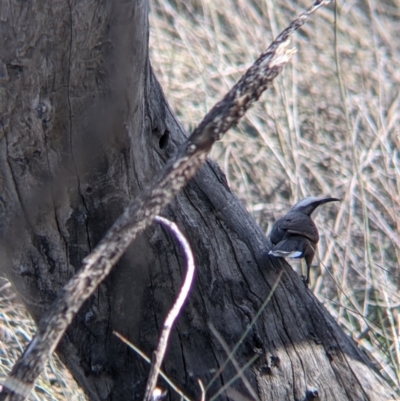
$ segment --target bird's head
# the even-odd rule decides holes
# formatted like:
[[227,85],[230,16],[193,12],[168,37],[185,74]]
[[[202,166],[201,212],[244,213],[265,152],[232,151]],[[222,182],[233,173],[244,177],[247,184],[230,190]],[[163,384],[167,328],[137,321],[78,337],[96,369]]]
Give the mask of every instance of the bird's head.
[[293,211],[303,213],[311,217],[315,217],[320,206],[326,203],[334,201],[340,201],[340,199],[331,197],[308,197],[301,200],[294,205],[289,211]]

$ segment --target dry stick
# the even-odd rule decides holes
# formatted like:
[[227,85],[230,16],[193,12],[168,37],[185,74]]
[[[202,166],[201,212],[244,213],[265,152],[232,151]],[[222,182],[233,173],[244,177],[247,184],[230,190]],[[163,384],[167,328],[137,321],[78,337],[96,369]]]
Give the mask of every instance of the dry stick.
[[240,377],[244,377],[244,373],[247,369],[248,368],[253,365],[253,363],[261,356],[256,354],[239,370],[237,374],[233,377],[220,388],[217,393],[212,396],[208,401],[212,401],[217,400],[220,395],[221,394],[226,390],[230,388],[233,383]]
[[[115,335],[123,342],[140,356],[148,363],[151,365],[152,362],[151,362],[150,358],[146,355],[138,348],[127,339],[119,333],[115,331],[113,331],[114,336]],[[167,383],[181,398],[181,400],[186,401],[191,401],[189,397],[184,394],[169,378],[161,369],[159,373]]]
[[204,401],[206,400],[205,396],[206,398],[206,390],[202,381],[198,377],[198,381],[197,379],[201,392],[201,396],[200,401]]
[[172,222],[162,217],[158,216],[154,220],[163,224],[174,233],[184,252],[187,259],[187,271],[185,279],[180,292],[173,306],[169,312],[165,320],[163,328],[156,351],[153,355],[153,360],[146,388],[144,399],[146,401],[150,401],[154,398],[153,393],[156,386],[161,364],[163,360],[168,342],[169,336],[173,325],[180,312],[183,305],[187,298],[193,280],[195,269],[194,257],[192,251],[188,242],[175,223]]
[[229,362],[231,361],[239,347],[244,341],[244,340],[249,333],[253,326],[260,316],[268,304],[272,297],[275,291],[279,284],[281,278],[283,274],[283,270],[281,270],[272,287],[268,295],[263,303],[255,315],[252,320],[246,328],[242,335],[235,345],[232,350],[229,354],[228,357],[220,367],[208,384],[206,388],[207,392],[211,387],[212,383],[216,380],[223,371]]
[[[240,366],[236,359],[232,354],[227,344],[221,335],[217,330],[211,322],[209,325],[208,325],[212,333],[216,338],[224,350],[227,355],[231,359],[232,363],[237,371],[238,374],[241,370]],[[255,392],[251,385],[247,379],[243,374],[241,378],[245,386],[250,394],[253,398],[253,400],[258,401],[259,399],[258,395]]]
[[37,378],[69,325],[82,305],[105,278],[133,240],[147,227],[152,223],[153,219],[181,190],[200,168],[215,141],[221,138],[230,127],[238,122],[243,115],[268,87],[294,54],[294,49],[287,49],[289,37],[306,22],[311,13],[324,4],[328,4],[331,0],[318,0],[306,11],[291,23],[273,42],[222,100],[214,106],[191,135],[165,167],[136,199],[129,204],[90,255],[83,260],[83,266],[61,291],[57,299],[39,321],[37,333],[15,365],[7,379],[0,394],[0,400],[21,401],[28,396]]

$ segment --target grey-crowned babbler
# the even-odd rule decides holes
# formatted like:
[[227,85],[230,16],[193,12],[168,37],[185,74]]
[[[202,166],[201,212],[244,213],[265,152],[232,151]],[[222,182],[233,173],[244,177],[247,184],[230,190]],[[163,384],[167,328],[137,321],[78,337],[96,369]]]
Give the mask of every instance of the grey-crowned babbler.
[[315,216],[318,208],[322,205],[334,201],[338,201],[341,199],[330,197],[308,197],[298,202],[289,210],[287,214],[277,220],[270,234],[270,239],[273,246],[268,254],[278,257],[304,258],[307,265],[307,275],[305,279],[306,286],[309,284],[309,277],[310,269],[315,253],[316,246],[319,240],[319,235],[317,227],[312,219],[313,215]]

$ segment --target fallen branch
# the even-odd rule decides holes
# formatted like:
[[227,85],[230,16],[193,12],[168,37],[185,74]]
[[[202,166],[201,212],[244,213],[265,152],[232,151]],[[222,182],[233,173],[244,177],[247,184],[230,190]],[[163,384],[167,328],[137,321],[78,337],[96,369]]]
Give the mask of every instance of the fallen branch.
[[45,364],[56,347],[62,336],[82,305],[109,273],[132,241],[147,227],[151,224],[155,216],[171,201],[196,173],[206,158],[212,146],[232,125],[236,124],[250,107],[268,87],[290,59],[295,50],[287,48],[290,36],[305,23],[309,16],[321,6],[330,2],[330,0],[318,0],[306,11],[289,25],[273,42],[222,100],[208,113],[186,142],[179,148],[177,153],[139,196],[129,204],[91,254],[84,259],[82,267],[60,292],[59,297],[39,321],[37,333],[15,365],[5,382],[0,395],[0,400],[22,401],[27,398]]

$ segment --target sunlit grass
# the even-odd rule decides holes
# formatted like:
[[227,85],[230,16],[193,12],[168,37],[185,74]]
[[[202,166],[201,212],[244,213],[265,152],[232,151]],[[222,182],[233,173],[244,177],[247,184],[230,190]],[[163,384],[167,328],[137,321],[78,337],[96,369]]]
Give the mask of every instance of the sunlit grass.
[[[3,278],[0,278],[0,383],[3,382],[13,365],[24,350],[25,347],[35,333],[35,326],[32,320],[28,315],[22,303],[18,302],[9,282]],[[51,401],[56,400],[66,400],[83,401],[85,397],[75,382],[70,374],[56,356],[54,355],[46,366],[44,373],[38,377],[34,390],[31,394],[30,400],[40,401],[47,400]]]
[[[343,328],[371,358],[375,365],[397,391],[400,387],[399,315],[400,309],[400,160],[400,81],[399,0],[382,1],[338,1],[336,40],[333,8],[321,8],[293,39],[298,52],[275,84],[249,112],[240,124],[229,132],[213,150],[211,157],[219,162],[232,189],[267,233],[275,220],[297,200],[308,195],[327,194],[343,198],[341,204],[326,206],[317,219],[321,237],[312,277],[313,291]],[[190,132],[213,104],[221,98],[287,23],[308,5],[310,1],[234,0],[196,0],[180,1],[152,0],[151,5],[151,61],[168,99],[183,126]],[[7,283],[2,280],[0,286],[0,380],[4,378],[34,332],[34,326],[21,305],[15,302]],[[32,397],[38,400],[80,400],[84,397],[59,361],[53,360],[41,377]]]
[[[400,360],[398,342],[400,323],[398,316],[400,309],[399,285],[400,247],[400,114],[399,101],[400,75],[397,62],[400,58],[398,2],[348,1],[339,3],[336,25],[333,7],[320,9],[293,39],[298,52],[276,83],[248,113],[241,123],[229,132],[210,154],[222,167],[232,189],[267,233],[276,219],[297,200],[308,195],[329,194],[343,199],[339,205],[326,206],[317,219],[321,237],[313,275],[313,291],[339,323],[369,356],[395,389],[399,390]],[[184,127],[190,131],[209,109],[236,81],[267,46],[279,31],[311,2],[274,2],[270,0],[248,0],[244,2],[231,0],[175,2],[154,0],[152,4],[151,25],[151,60],[169,101]]]

